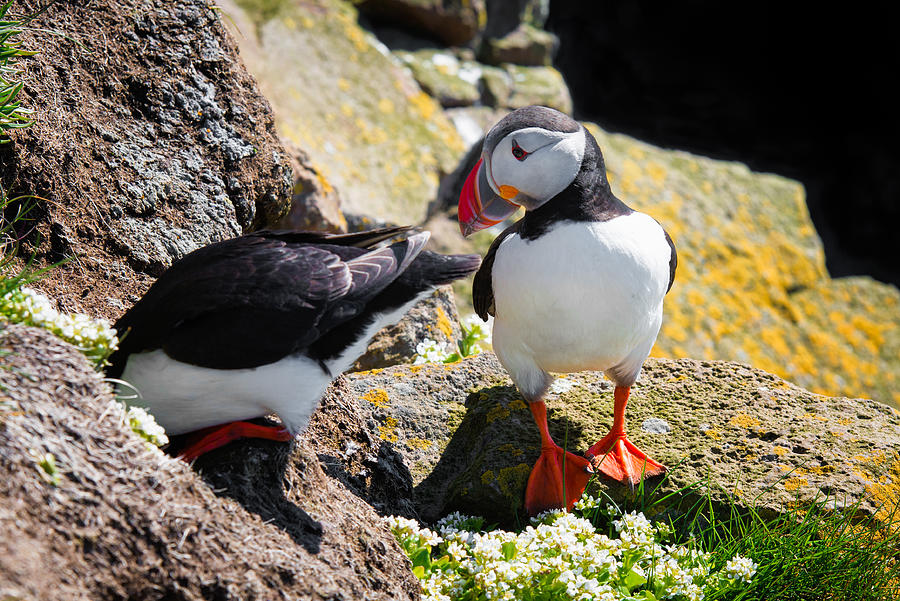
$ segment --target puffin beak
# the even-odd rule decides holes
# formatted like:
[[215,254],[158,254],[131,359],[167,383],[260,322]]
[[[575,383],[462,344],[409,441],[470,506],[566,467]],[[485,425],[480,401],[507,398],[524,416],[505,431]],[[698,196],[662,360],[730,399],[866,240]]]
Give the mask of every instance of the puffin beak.
[[458,217],[462,234],[465,238],[477,231],[494,225],[501,222],[512,214],[518,209],[519,205],[511,201],[519,192],[512,186],[501,186],[501,195],[497,195],[490,186],[482,158],[476,164],[468,176],[461,192],[458,207]]

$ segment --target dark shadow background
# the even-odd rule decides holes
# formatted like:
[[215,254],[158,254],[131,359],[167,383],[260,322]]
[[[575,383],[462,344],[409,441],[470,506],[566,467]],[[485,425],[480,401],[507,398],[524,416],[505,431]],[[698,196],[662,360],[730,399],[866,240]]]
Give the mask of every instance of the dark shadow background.
[[572,92],[576,118],[594,121],[609,131],[625,133],[661,147],[676,148],[716,158],[743,162],[756,171],[772,172],[798,180],[805,186],[812,219],[825,245],[828,271],[835,277],[862,273],[900,286],[900,255],[897,238],[900,215],[900,154],[897,144],[900,71],[900,9],[858,4],[808,5],[788,2],[739,4],[690,1],[672,3],[551,0],[547,28],[561,38],[554,65],[563,73]]

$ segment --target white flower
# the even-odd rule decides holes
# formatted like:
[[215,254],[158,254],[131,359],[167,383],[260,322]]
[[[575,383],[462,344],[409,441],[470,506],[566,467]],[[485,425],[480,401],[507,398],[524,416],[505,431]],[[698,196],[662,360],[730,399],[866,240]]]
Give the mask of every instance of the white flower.
[[447,342],[438,342],[428,338],[418,343],[416,347],[416,356],[414,362],[415,366],[427,363],[438,363],[442,362],[449,357],[451,353],[447,348]]
[[157,423],[152,415],[148,413],[145,409],[135,406],[129,406],[126,415],[126,422],[132,430],[151,443],[157,446],[164,446],[169,442],[166,434],[164,428]]
[[471,314],[461,320],[461,324],[463,329],[475,336],[477,340],[487,342],[489,345],[492,341],[492,336],[493,316],[489,316],[487,323],[483,321],[477,314]]
[[739,580],[748,584],[756,573],[757,565],[749,558],[737,555],[726,563],[724,570],[726,576],[730,578]]
[[[640,598],[641,587],[625,586],[625,579],[637,575],[649,580],[659,593],[658,598],[685,598],[699,601],[714,587],[722,586],[723,582],[749,582],[757,567],[750,560],[737,556],[721,572],[710,576],[709,566],[710,556],[691,547],[660,545],[656,537],[667,534],[666,528],[653,525],[641,512],[611,513],[620,538],[614,539],[597,532],[590,521],[571,513],[557,510],[542,513],[533,519],[533,524],[518,533],[500,531],[470,532],[481,527],[483,519],[466,516],[456,512],[440,520],[435,526],[440,537],[410,519],[390,518],[392,529],[406,549],[409,541],[434,540],[433,558],[446,556],[450,560],[421,575],[424,599],[462,598],[519,599],[527,589],[536,599],[551,591],[562,592],[565,599],[615,601],[626,598],[623,587],[630,591],[630,598]],[[579,502],[582,508],[599,508],[600,502],[585,495]]]
[[19,323],[44,328],[77,347],[96,363],[100,363],[118,347],[118,341],[115,331],[105,319],[94,319],[82,314],[62,314],[55,309],[47,297],[26,286],[11,291],[0,298],[0,321],[8,320],[13,323]]

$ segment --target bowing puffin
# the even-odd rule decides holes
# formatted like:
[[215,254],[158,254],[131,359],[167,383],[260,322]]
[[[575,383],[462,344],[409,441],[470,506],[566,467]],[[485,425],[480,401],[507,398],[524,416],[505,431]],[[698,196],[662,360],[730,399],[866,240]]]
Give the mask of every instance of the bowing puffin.
[[[194,251],[172,265],[114,326],[124,337],[106,372],[135,388],[141,397],[133,403],[147,408],[170,435],[189,434],[179,455],[188,461],[242,436],[287,441],[303,429],[329,383],[365,351],[371,337],[383,327],[399,320],[411,306],[441,285],[472,274],[480,263],[479,255],[443,255],[423,250],[429,232],[411,234],[404,240],[376,248],[379,243],[408,232],[410,228],[398,227],[340,235],[305,232],[258,232],[212,244]],[[272,413],[278,414],[283,426],[269,426],[245,421]]]
[[[525,215],[495,238],[473,280],[473,302],[476,313],[485,320],[494,315],[492,348],[529,405],[542,439],[541,454],[528,479],[525,506],[531,515],[550,508],[571,508],[581,495],[591,473],[598,471],[618,481],[636,483],[644,476],[661,475],[667,468],[645,455],[628,440],[625,431],[625,412],[630,390],[654,344],[662,322],[663,300],[673,283],[677,260],[673,240],[653,218],[630,208],[611,192],[601,151],[594,137],[578,122],[555,110],[531,105],[514,111],[497,123],[485,137],[481,158],[468,176],[460,196],[458,218],[464,236],[503,221],[522,206]],[[543,398],[553,380],[550,372],[576,372],[584,370],[601,370],[615,383],[613,423],[610,432],[581,456],[563,450],[550,437]]]

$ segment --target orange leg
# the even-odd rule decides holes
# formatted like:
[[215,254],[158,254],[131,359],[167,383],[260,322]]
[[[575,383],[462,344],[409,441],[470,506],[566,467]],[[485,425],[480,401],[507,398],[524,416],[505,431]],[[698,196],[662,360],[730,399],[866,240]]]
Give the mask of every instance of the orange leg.
[[262,425],[241,421],[236,421],[203,429],[192,433],[186,446],[178,456],[186,461],[192,461],[201,455],[241,438],[258,438],[279,441],[290,441],[293,437],[284,427]]
[[614,420],[610,432],[588,450],[586,457],[590,459],[592,466],[600,472],[617,481],[637,484],[642,478],[662,474],[667,470],[663,465],[649,458],[628,440],[625,431],[625,411],[631,388],[616,386],[614,393]]
[[581,496],[587,483],[593,472],[590,462],[583,457],[565,451],[552,440],[547,423],[546,404],[542,401],[528,403],[540,432],[542,444],[540,455],[530,474],[526,489],[525,508],[529,515],[535,515],[545,510],[563,508],[570,509]]

